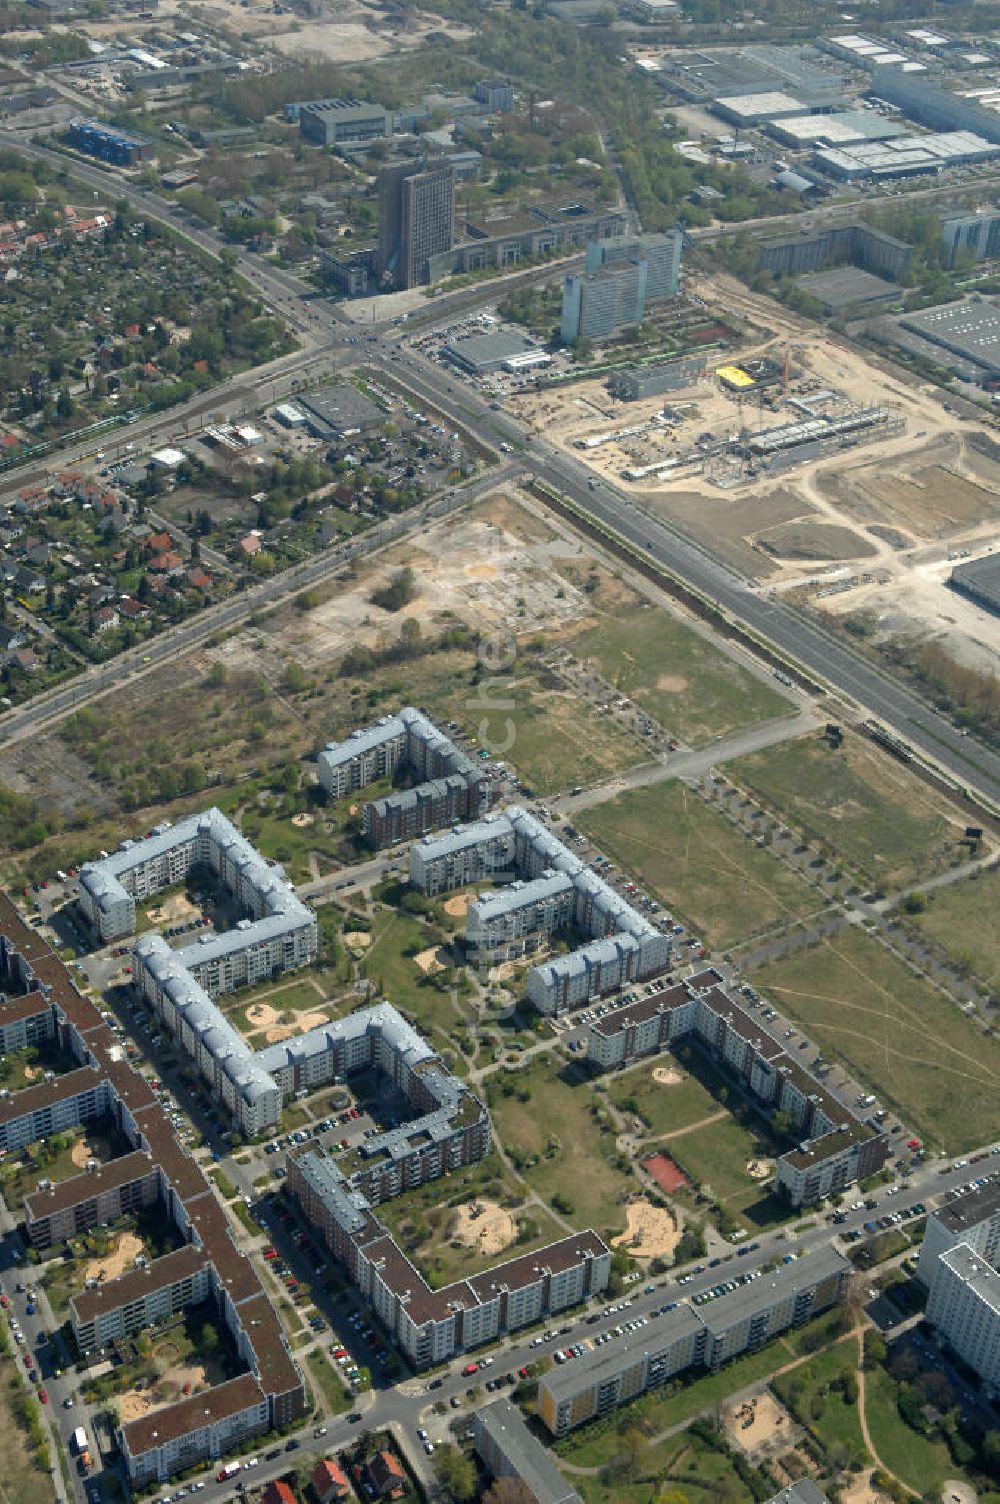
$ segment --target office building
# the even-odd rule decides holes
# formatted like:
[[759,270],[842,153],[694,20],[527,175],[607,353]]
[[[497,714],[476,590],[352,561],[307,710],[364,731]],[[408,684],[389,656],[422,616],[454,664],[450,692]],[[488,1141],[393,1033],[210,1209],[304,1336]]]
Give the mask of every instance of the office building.
[[860,222],[826,229],[762,245],[758,254],[757,267],[771,272],[775,277],[792,276],[818,271],[832,264],[844,262],[896,282],[907,272],[913,255],[913,246]]
[[484,107],[489,114],[511,114],[514,109],[514,95],[513,86],[507,81],[480,81],[473,87],[473,99]]
[[544,1375],[539,1383],[537,1413],[550,1432],[558,1436],[606,1414],[682,1372],[699,1366],[712,1370],[743,1353],[755,1351],[783,1331],[803,1323],[843,1298],[852,1267],[834,1248],[826,1247],[791,1262],[696,1309],[682,1303],[663,1315],[655,1325],[615,1338],[577,1359]]
[[940,1254],[931,1281],[925,1317],[946,1341],[960,1360],[975,1371],[992,1398],[1000,1392],[1000,1274],[995,1265],[964,1241]]
[[953,267],[959,257],[965,257],[974,262],[992,259],[1000,255],[1000,212],[981,211],[974,214],[942,220],[941,229],[944,264],[949,268]]
[[792,1057],[780,1042],[722,986],[720,974],[709,968],[678,983],[657,988],[590,1023],[586,1057],[594,1070],[620,1069],[643,1057],[660,1053],[682,1041],[693,1042],[726,1067],[761,1105],[786,1113],[799,1142],[777,1159],[776,1187],[795,1206],[815,1203],[880,1170],[888,1155],[888,1142],[879,1128],[856,1118]]
[[534,1504],[581,1504],[580,1497],[561,1474],[551,1455],[528,1429],[520,1410],[506,1398],[499,1398],[477,1410],[473,1417],[474,1447],[483,1464],[493,1477],[519,1480]]
[[69,143],[78,151],[114,165],[132,166],[155,157],[155,144],[148,138],[108,126],[99,122],[78,119],[71,122],[69,128]]
[[579,203],[560,205],[532,205],[523,211],[504,218],[465,222],[458,232],[460,244],[430,260],[429,271],[431,281],[453,274],[491,269],[500,271],[514,267],[524,260],[563,253],[585,246],[588,242],[622,235],[628,227],[625,212],[617,209],[597,210]]
[[[172,1301],[205,1289],[200,1260],[207,1261],[207,1294],[248,1372],[118,1427],[116,1435],[130,1483],[136,1487],[165,1479],[174,1471],[220,1455],[252,1435],[286,1427],[305,1413],[305,1390],[280,1325],[248,1257],[236,1248],[227,1217],[200,1167],[184,1149],[148,1082],[126,1061],[120,1042],[91,1000],[78,991],[61,960],[23,920],[7,895],[0,893],[0,970],[30,993],[46,995],[60,1045],[80,1063],[76,1071],[1,1099],[2,1133],[19,1143],[107,1115],[132,1148],[123,1167],[103,1166],[30,1196],[31,1225],[51,1241],[59,1217],[71,1215],[85,1227],[100,1210],[128,1210],[147,1203],[149,1166],[155,1166],[163,1215],[174,1225],[185,1247],[152,1265],[189,1272],[165,1283]],[[135,1300],[158,1285],[159,1275],[144,1273]],[[87,1289],[77,1296],[79,1316],[86,1315]],[[140,1309],[131,1298],[122,1302],[123,1311]],[[145,1309],[153,1317],[160,1294]]]
[[485,967],[526,954],[554,932],[570,924],[592,938],[588,944],[535,966],[527,978],[527,995],[539,1012],[554,1014],[634,980],[646,979],[665,969],[671,953],[671,941],[526,810],[514,806],[501,815],[412,846],[409,859],[410,880],[419,890],[435,894],[487,877],[515,879],[497,891],[480,895],[467,910],[465,939],[468,951]]
[[383,165],[378,175],[378,275],[383,288],[407,289],[430,281],[430,260],[451,250],[454,242],[454,195],[455,175],[452,166],[443,159],[424,159]]
[[302,102],[298,107],[298,120],[303,138],[312,143],[329,147],[345,144],[355,144],[383,140],[392,136],[394,128],[394,112],[379,105],[353,99],[332,98]]
[[376,848],[417,837],[443,825],[481,817],[490,810],[498,791],[494,773],[483,761],[471,758],[420,711],[407,706],[396,716],[384,717],[372,727],[356,730],[341,743],[330,743],[319,755],[317,763],[318,780],[332,799],[341,799],[381,778],[391,777],[405,769],[417,780],[414,786],[363,804],[362,829],[367,841]]
[[678,229],[668,234],[640,236],[635,238],[617,237],[588,243],[585,256],[585,269],[581,275],[567,275],[564,282],[561,328],[561,338],[565,344],[575,343],[578,338],[603,338],[627,327],[641,325],[648,302],[678,295],[683,233]]

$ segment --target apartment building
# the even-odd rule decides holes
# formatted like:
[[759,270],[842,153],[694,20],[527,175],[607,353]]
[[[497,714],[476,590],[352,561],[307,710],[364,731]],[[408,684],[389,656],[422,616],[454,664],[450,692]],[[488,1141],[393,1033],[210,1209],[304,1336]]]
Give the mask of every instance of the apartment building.
[[787,1264],[696,1309],[681,1303],[651,1326],[618,1338],[543,1376],[539,1384],[537,1414],[552,1434],[561,1435],[628,1402],[691,1367],[714,1369],[745,1352],[754,1351],[786,1329],[800,1324],[843,1298],[851,1271],[850,1263],[829,1246]]
[[586,244],[584,273],[567,275],[564,280],[560,333],[564,343],[571,344],[582,338],[605,338],[627,327],[641,325],[648,302],[678,296],[683,232],[678,229],[669,233],[636,237],[614,237]]
[[619,1069],[642,1057],[662,1052],[682,1040],[692,1040],[728,1069],[764,1108],[786,1112],[799,1142],[777,1159],[776,1186],[794,1206],[813,1204],[880,1170],[890,1152],[885,1135],[877,1128],[859,1120],[798,1063],[768,1031],[762,1021],[748,1012],[722,984],[721,976],[709,967],[674,985],[649,987],[646,994],[592,1022],[588,1033],[587,1060],[595,1070]]
[[474,1447],[482,1462],[494,1478],[518,1479],[534,1504],[581,1504],[580,1497],[559,1471],[551,1455],[529,1431],[520,1410],[505,1397],[493,1401],[475,1412],[473,1417]]
[[611,1251],[592,1230],[575,1235],[438,1290],[432,1290],[377,1217],[355,1174],[349,1182],[336,1162],[312,1149],[289,1160],[288,1186],[331,1252],[346,1266],[349,1276],[415,1367],[426,1367],[573,1305],[606,1288],[610,1273]]
[[952,1199],[929,1215],[917,1268],[917,1276],[925,1286],[930,1287],[933,1281],[938,1261],[944,1253],[963,1243],[983,1259],[996,1267],[1000,1264],[1000,1178]]
[[5,1089],[0,1090],[0,1148],[8,1152],[65,1130],[78,1127],[103,1115],[109,1110],[111,1099],[109,1083],[96,1069],[88,1065],[12,1094]]
[[576,895],[572,879],[564,873],[551,873],[528,881],[515,881],[503,888],[480,896],[468,907],[465,934],[467,957],[482,968],[517,959],[537,948],[545,940],[568,927],[574,914]]
[[189,1307],[206,1301],[211,1293],[211,1264],[203,1252],[190,1243],[155,1260],[147,1261],[114,1279],[103,1283],[96,1282],[69,1300],[70,1321],[79,1352],[84,1356],[92,1356],[106,1347],[115,1339],[127,1337],[159,1324]]
[[[126,1170],[94,1167],[111,1210],[115,1206],[110,1184],[117,1179],[120,1201],[150,1194],[139,1158],[157,1169],[162,1207],[194,1254],[207,1262],[210,1295],[250,1373],[119,1427],[118,1439],[133,1485],[165,1480],[174,1470],[220,1454],[248,1436],[288,1425],[305,1412],[305,1389],[278,1322],[249,1259],[235,1247],[226,1215],[201,1169],[181,1145],[151,1087],[126,1060],[119,1041],[90,999],[79,993],[61,960],[23,920],[8,895],[0,893],[0,968],[30,992],[41,991],[48,1000],[58,1043],[81,1063],[61,1078],[0,1098],[0,1148],[5,1135],[10,1146],[107,1114],[133,1148]],[[35,1193],[30,1201],[38,1228],[78,1206],[85,1221],[94,1215],[88,1195],[56,1187],[54,1197]]]
[[220,1458],[249,1439],[269,1429],[268,1400],[255,1376],[243,1375],[154,1412],[119,1428],[119,1439],[130,1482],[137,1487],[165,1479],[208,1458]]
[[95,1163],[83,1173],[56,1184],[40,1182],[39,1189],[24,1198],[26,1232],[33,1246],[43,1250],[92,1228],[156,1204],[160,1194],[160,1171],[147,1152],[138,1150],[104,1164]]
[[363,805],[361,826],[366,837],[375,848],[418,837],[443,824],[480,818],[489,812],[498,792],[493,772],[480,760],[473,760],[420,711],[407,706],[396,715],[382,718],[373,726],[354,731],[342,742],[329,744],[318,756],[317,769],[320,784],[333,799],[340,799],[398,771],[409,770],[416,785]]
[[38,1046],[51,1041],[54,1036],[54,1020],[51,1006],[43,993],[36,991],[25,994],[12,996],[0,993],[0,1054],[16,1053],[30,1046]]
[[485,965],[525,955],[555,931],[570,924],[594,938],[589,944],[533,967],[527,978],[528,997],[539,1011],[551,1015],[565,1011],[575,1003],[664,970],[669,961],[672,942],[574,854],[531,813],[515,806],[503,814],[422,842],[410,850],[410,881],[421,891],[437,893],[488,877],[512,879],[506,888],[480,896],[468,909],[465,936],[467,949]]
[[968,1243],[963,1242],[945,1250],[937,1257],[926,1309],[926,1318],[946,1340],[957,1356],[977,1373],[992,1398],[1000,1394],[1000,1274],[996,1266]]

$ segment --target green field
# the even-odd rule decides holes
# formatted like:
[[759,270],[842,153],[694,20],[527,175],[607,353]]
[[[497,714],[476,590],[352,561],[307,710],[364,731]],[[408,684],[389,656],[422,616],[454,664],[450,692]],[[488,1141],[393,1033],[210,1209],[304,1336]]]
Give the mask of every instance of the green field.
[[[383,909],[374,914],[371,945],[362,953],[361,972],[377,984],[379,993],[413,1016],[418,1026],[433,1037],[437,1048],[444,1048],[454,1043],[452,1036],[462,1030],[463,1013],[458,1013],[453,1006],[447,988],[443,990],[436,984],[434,975],[424,974],[413,957],[428,950],[439,950],[440,942],[447,938],[437,926],[422,919],[396,910]],[[440,951],[447,961],[451,952]]]
[[699,1437],[684,1432],[644,1451],[625,1477],[621,1468],[612,1467],[596,1477],[567,1476],[586,1504],[648,1504],[659,1490],[680,1489],[688,1504],[752,1504],[754,1496],[747,1485],[742,1482],[724,1451],[710,1447]]
[[932,1144],[951,1154],[992,1141],[996,1134],[996,1105],[1000,1082],[1000,1042],[916,976],[878,942],[862,930],[851,930],[759,969],[753,979],[789,1015],[797,1020],[830,1058],[838,1058]]
[[753,793],[763,805],[799,832],[824,847],[851,870],[890,889],[931,874],[949,865],[963,829],[944,815],[942,801],[904,765],[865,740],[850,735],[839,750],[833,750],[824,739],[815,736],[775,747],[732,763],[725,770],[735,784]]
[[1000,909],[1000,871],[984,872],[973,880],[969,879],[939,888],[928,894],[929,906],[915,921],[920,931],[943,948],[952,960],[995,991],[1000,987],[1000,925],[996,922]]
[[[627,1102],[633,1102],[648,1125],[650,1136],[659,1137],[703,1120],[723,1110],[702,1082],[686,1072],[673,1057],[666,1057],[652,1066],[616,1075],[609,1087],[611,1099],[620,1107]],[[653,1080],[653,1071],[666,1069],[679,1072],[683,1078],[674,1084],[664,1085]]]
[[571,1066],[560,1069],[557,1060],[539,1056],[525,1069],[489,1078],[488,1097],[495,1130],[515,1166],[545,1202],[551,1204],[554,1195],[567,1198],[561,1214],[577,1228],[594,1227],[617,1234],[626,1222],[620,1202],[636,1189],[631,1170],[618,1166],[613,1127],[606,1113],[604,1126],[594,1114],[601,1112],[600,1101]]
[[679,914],[710,948],[723,950],[771,926],[801,917],[822,904],[805,882],[737,831],[684,783],[670,782],[629,791],[582,814],[577,822],[620,866],[639,877],[674,913]]
[[579,659],[591,659],[603,677],[642,707],[679,740],[696,747],[745,726],[791,712],[787,700],[696,631],[662,609],[647,604],[620,614],[609,614],[596,626],[571,639],[568,645]]
[[878,1368],[865,1374],[865,1409],[872,1445],[885,1467],[921,1496],[940,1489],[945,1479],[961,1475],[944,1442],[920,1435],[904,1422],[898,1411],[896,1400],[898,1389],[896,1383],[884,1369]]
[[14,1357],[6,1355],[8,1348],[4,1340],[4,1356],[0,1357],[0,1419],[5,1437],[5,1453],[3,1498],[18,1504],[50,1504],[55,1494],[52,1474],[46,1463],[50,1460],[51,1450],[42,1430],[41,1408],[20,1371]]
[[856,1337],[849,1337],[794,1370],[775,1379],[772,1386],[777,1395],[814,1434],[836,1466],[845,1466],[852,1459],[865,1462],[867,1454],[861,1431],[856,1403],[847,1403],[841,1388],[830,1388],[846,1370],[856,1371],[859,1357]]
[[735,1215],[767,1196],[766,1190],[747,1175],[747,1162],[766,1158],[775,1152],[767,1137],[752,1124],[746,1125],[728,1114],[719,1120],[665,1142],[665,1147],[685,1171],[704,1188],[710,1186],[715,1199],[725,1203],[728,1210]]

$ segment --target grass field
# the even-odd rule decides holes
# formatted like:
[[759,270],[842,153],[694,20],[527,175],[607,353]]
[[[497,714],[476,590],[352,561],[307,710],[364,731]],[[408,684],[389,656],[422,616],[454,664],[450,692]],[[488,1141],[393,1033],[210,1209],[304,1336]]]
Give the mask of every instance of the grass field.
[[945,1479],[959,1476],[959,1471],[944,1443],[918,1434],[903,1421],[896,1407],[897,1385],[885,1369],[877,1368],[865,1375],[865,1411],[873,1447],[886,1468],[897,1475],[901,1481],[922,1496],[940,1488]]
[[765,806],[796,830],[827,847],[852,870],[891,889],[948,866],[963,828],[943,813],[943,803],[907,767],[865,740],[850,735],[838,751],[818,737],[796,740],[735,762],[725,770],[735,783],[753,792]]
[[612,1469],[596,1477],[571,1476],[570,1480],[581,1494],[585,1504],[645,1504],[656,1495],[657,1490],[680,1489],[688,1504],[752,1504],[754,1495],[739,1477],[724,1451],[711,1448],[700,1438],[684,1433],[649,1448],[635,1469],[635,1476],[626,1480],[619,1469]]
[[760,1199],[763,1193],[759,1184],[751,1180],[746,1170],[746,1162],[768,1156],[768,1141],[752,1128],[738,1121],[727,1112],[724,1116],[691,1132],[664,1141],[665,1146],[684,1170],[703,1187],[710,1186],[715,1198],[725,1203],[734,1213]]
[[434,1036],[438,1049],[450,1043],[452,1034],[462,1029],[462,1019],[452,1005],[448,992],[439,990],[432,976],[427,978],[414,961],[414,955],[436,945],[443,937],[434,924],[429,926],[419,918],[397,911],[385,909],[376,913],[371,932],[373,940],[362,956],[362,972],[378,983],[380,994],[413,1015],[419,1027]]
[[[555,1195],[567,1198],[561,1214],[577,1228],[594,1227],[617,1234],[626,1222],[619,1201],[636,1187],[630,1170],[618,1168],[614,1133],[598,1121],[599,1099],[568,1066],[560,1070],[556,1061],[538,1057],[528,1068],[490,1081],[489,1099],[495,1131],[513,1161],[533,1189],[550,1205]],[[515,1089],[509,1097],[503,1094],[504,1086]]]
[[[649,1126],[650,1136],[661,1136],[699,1122],[721,1111],[720,1105],[701,1082],[687,1072],[671,1056],[649,1067],[624,1073],[615,1077],[609,1088],[611,1099],[619,1106],[631,1098]],[[682,1071],[683,1079],[672,1085],[663,1085],[653,1080],[653,1070],[665,1068]]]
[[911,972],[868,933],[853,928],[830,941],[772,963],[756,971],[754,981],[789,1015],[796,1019],[831,1059],[838,1057],[931,1143],[953,1154],[992,1140],[996,1133],[996,1104],[1000,1083],[1000,1043]]
[[684,783],[670,782],[630,791],[583,813],[577,823],[621,865],[641,879],[713,949],[724,949],[779,922],[795,919],[817,908],[821,902],[806,883],[779,863],[774,856],[734,830],[721,815],[710,808]]
[[863,1462],[867,1456],[858,1416],[857,1405],[846,1403],[841,1389],[830,1390],[829,1386],[846,1370],[856,1371],[858,1360],[857,1339],[849,1336],[793,1371],[777,1377],[772,1386],[775,1392],[814,1433],[821,1444],[836,1460],[854,1458]]
[[928,894],[929,908],[915,920],[920,930],[944,949],[956,962],[994,990],[1000,987],[1000,927],[996,922],[1000,907],[1000,871],[983,872],[974,880],[967,880],[942,887]]
[[788,701],[698,633],[662,609],[647,604],[620,614],[607,615],[600,623],[575,637],[568,644],[579,659],[591,659],[604,678],[641,706],[677,738],[695,747],[750,724],[789,713]]
[[51,1471],[41,1466],[39,1455],[29,1436],[29,1427],[32,1415],[40,1423],[40,1407],[37,1400],[29,1394],[14,1357],[5,1355],[0,1358],[0,1420],[5,1438],[4,1482],[2,1492],[4,1499],[19,1504],[50,1504],[54,1496],[54,1486]]

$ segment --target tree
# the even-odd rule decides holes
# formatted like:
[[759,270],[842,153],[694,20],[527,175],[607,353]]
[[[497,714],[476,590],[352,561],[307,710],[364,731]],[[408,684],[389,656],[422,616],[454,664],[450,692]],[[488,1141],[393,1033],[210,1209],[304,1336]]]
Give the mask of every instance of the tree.
[[526,1483],[519,1478],[496,1478],[483,1497],[483,1504],[536,1504],[535,1497]]
[[452,1445],[446,1443],[437,1447],[434,1454],[434,1469],[439,1480],[461,1504],[475,1497],[477,1480],[475,1467],[471,1460]]
[[220,1340],[218,1332],[214,1324],[206,1321],[200,1328],[197,1341],[199,1354],[206,1355],[215,1352],[219,1345]]
[[635,1481],[644,1476],[650,1455],[650,1445],[648,1437],[635,1426],[630,1426],[623,1433],[621,1439],[621,1451],[618,1457],[618,1466],[622,1476],[629,1481]]
[[55,409],[56,417],[62,421],[67,421],[73,417],[75,410],[75,406],[67,386],[61,386],[58,396]]

